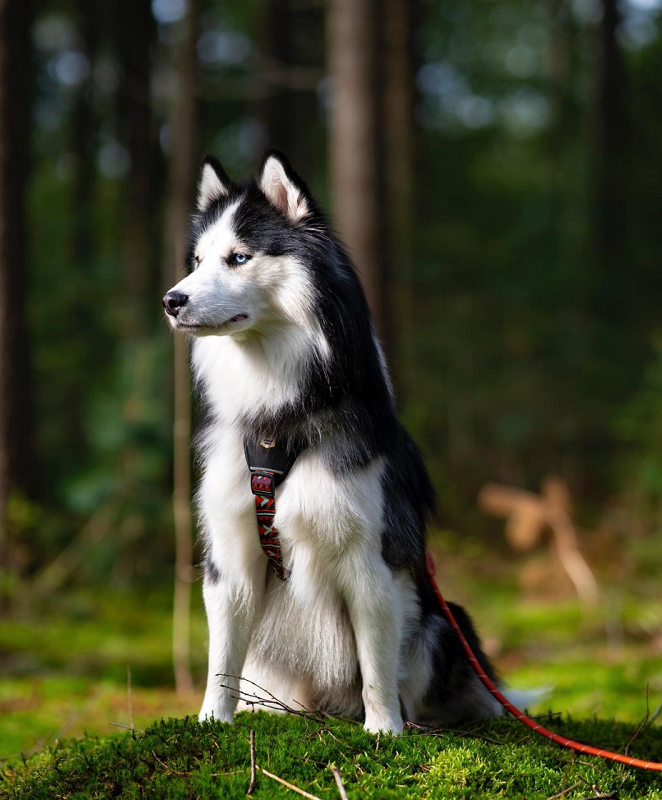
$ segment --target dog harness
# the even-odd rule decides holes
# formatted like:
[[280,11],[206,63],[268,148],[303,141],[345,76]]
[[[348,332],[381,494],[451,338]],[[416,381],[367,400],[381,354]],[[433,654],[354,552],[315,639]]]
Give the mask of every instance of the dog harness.
[[283,565],[279,534],[274,522],[276,510],[275,497],[275,490],[286,478],[302,448],[293,443],[283,444],[272,438],[263,438],[258,441],[245,441],[244,446],[245,457],[250,473],[250,484],[255,500],[259,538],[261,546],[277,578],[283,581],[289,580],[290,572]]

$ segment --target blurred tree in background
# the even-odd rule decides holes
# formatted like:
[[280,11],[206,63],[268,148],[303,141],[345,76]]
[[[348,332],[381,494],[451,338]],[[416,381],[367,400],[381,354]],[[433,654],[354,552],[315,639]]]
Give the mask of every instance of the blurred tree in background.
[[[0,370],[1,374],[0,505],[5,523],[0,547],[15,579],[37,575],[78,535],[76,580],[124,583],[167,576],[175,553],[170,499],[173,462],[172,339],[160,318],[160,299],[181,268],[181,203],[190,203],[194,177],[189,161],[214,152],[234,177],[249,175],[268,146],[283,149],[327,207],[357,258],[397,380],[403,418],[424,451],[439,491],[444,526],[481,538],[495,528],[477,509],[478,489],[489,480],[535,490],[549,473],[564,476],[582,518],[595,525],[618,506],[618,534],[657,533],[662,495],[662,392],[660,347],[662,163],[662,3],[657,0],[497,0],[451,1],[245,0],[189,5],[183,0],[98,2],[51,0],[36,5],[4,0],[0,1]],[[199,16],[189,79],[181,81],[189,8]]]

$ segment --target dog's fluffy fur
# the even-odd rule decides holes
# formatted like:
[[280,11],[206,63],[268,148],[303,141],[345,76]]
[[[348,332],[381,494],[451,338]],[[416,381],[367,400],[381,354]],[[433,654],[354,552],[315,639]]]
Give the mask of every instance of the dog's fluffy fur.
[[[232,182],[216,160],[208,157],[203,167],[188,251],[189,274],[170,291],[179,293],[178,307],[168,317],[173,328],[194,336],[191,364],[209,416],[197,443],[204,467],[198,502],[205,552],[203,593],[209,622],[209,673],[200,717],[231,721],[236,708],[237,680],[223,675],[245,676],[284,701],[347,716],[364,716],[366,730],[400,732],[405,720],[443,724],[499,713],[499,707],[474,675],[427,582],[425,564],[425,524],[434,507],[434,492],[418,451],[396,417],[391,386],[355,268],[307,188],[279,153],[266,156],[258,179],[241,185]],[[303,448],[285,482],[278,488],[276,521],[290,582],[277,581],[260,546],[243,440],[267,435]],[[488,675],[492,673],[465,612],[453,608]]]

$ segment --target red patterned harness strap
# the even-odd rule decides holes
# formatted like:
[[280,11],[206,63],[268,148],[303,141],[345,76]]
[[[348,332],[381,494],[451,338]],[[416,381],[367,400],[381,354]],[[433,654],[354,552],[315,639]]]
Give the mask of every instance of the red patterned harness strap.
[[299,441],[281,442],[272,437],[246,440],[244,444],[245,457],[250,473],[251,490],[255,498],[258,530],[261,547],[270,563],[275,574],[280,581],[288,581],[291,572],[284,567],[278,530],[275,525],[276,504],[275,499],[275,490],[285,479],[303,448]]
[[285,582],[290,578],[290,571],[284,568],[282,558],[281,546],[277,529],[274,522],[276,510],[275,497],[276,476],[274,472],[263,468],[251,468],[251,490],[255,499],[259,538],[261,546],[270,563],[277,578]]

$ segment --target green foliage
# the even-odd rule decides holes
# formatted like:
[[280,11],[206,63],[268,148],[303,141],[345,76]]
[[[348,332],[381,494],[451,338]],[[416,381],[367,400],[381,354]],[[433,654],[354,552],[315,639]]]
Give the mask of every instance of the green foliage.
[[[581,4],[561,5],[554,19],[543,5],[511,0],[459,4],[450,0],[421,2],[414,23],[418,90],[412,260],[391,264],[395,352],[392,365],[403,400],[403,417],[425,452],[439,490],[445,523],[481,536],[490,531],[474,506],[477,491],[487,479],[537,487],[542,476],[557,471],[566,477],[581,508],[602,509],[607,499],[619,494],[632,464],[646,492],[659,492],[662,463],[647,425],[629,426],[625,449],[620,419],[631,416],[647,365],[654,364],[661,280],[657,265],[661,242],[659,221],[662,120],[659,79],[662,47],[658,4],[623,4],[619,39],[627,92],[627,142],[615,168],[625,167],[619,194],[627,211],[623,224],[626,251],[618,269],[602,258],[595,226],[599,63],[594,47],[599,21]],[[134,557],[132,541],[150,550],[156,579],[162,564],[162,535],[169,533],[170,403],[170,341],[166,330],[157,326],[159,299],[174,269],[162,232],[170,98],[164,76],[175,61],[178,23],[160,20],[152,49],[155,93],[150,125],[163,133],[150,157],[157,191],[144,219],[152,235],[137,315],[132,312],[135,264],[126,257],[136,238],[127,203],[136,175],[127,165],[127,88],[118,78],[118,43],[108,10],[94,19],[98,51],[90,70],[90,86],[62,79],[61,63],[79,53],[85,20],[60,0],[52,0],[38,9],[33,178],[30,189],[30,322],[36,398],[40,525],[30,527],[30,570],[50,560],[100,505],[111,504],[128,529],[87,571],[95,577]],[[312,77],[325,75],[322,7],[306,4],[287,21],[295,48],[291,91],[265,80],[260,70],[271,18],[264,2],[205,4],[200,49],[201,97],[198,152],[213,151],[239,178],[254,168],[269,137],[264,103],[285,98],[279,112],[291,129],[305,128],[304,136],[293,136],[290,155],[321,199],[328,200],[326,94]],[[72,132],[81,102],[88,114],[87,155]],[[108,153],[119,153],[121,169],[109,168]],[[75,245],[79,230],[87,230],[87,249]],[[560,62],[558,75],[549,66],[554,53]],[[635,498],[631,518],[641,511]],[[79,186],[81,168],[88,180]]]
[[[89,737],[81,741],[65,742],[21,764],[3,769],[0,797],[15,800],[44,800],[61,796],[76,800],[111,797],[126,798],[244,798],[250,771],[249,731],[255,730],[256,764],[320,798],[338,797],[330,765],[338,766],[349,797],[399,798],[523,798],[547,798],[561,791],[570,799],[618,791],[620,798],[662,798],[660,776],[593,759],[577,757],[535,736],[513,720],[475,724],[464,731],[448,732],[409,731],[399,738],[367,734],[359,724],[332,719],[321,722],[295,717],[273,717],[260,712],[240,714],[233,726],[217,723],[198,724],[194,719],[160,721],[143,732],[134,732],[107,739]],[[609,721],[580,722],[554,719],[554,727],[564,735],[622,750],[630,744],[635,729]],[[652,759],[662,759],[662,740],[657,729],[649,728],[639,733],[629,752]],[[293,797],[292,792],[258,771],[256,798]]]

